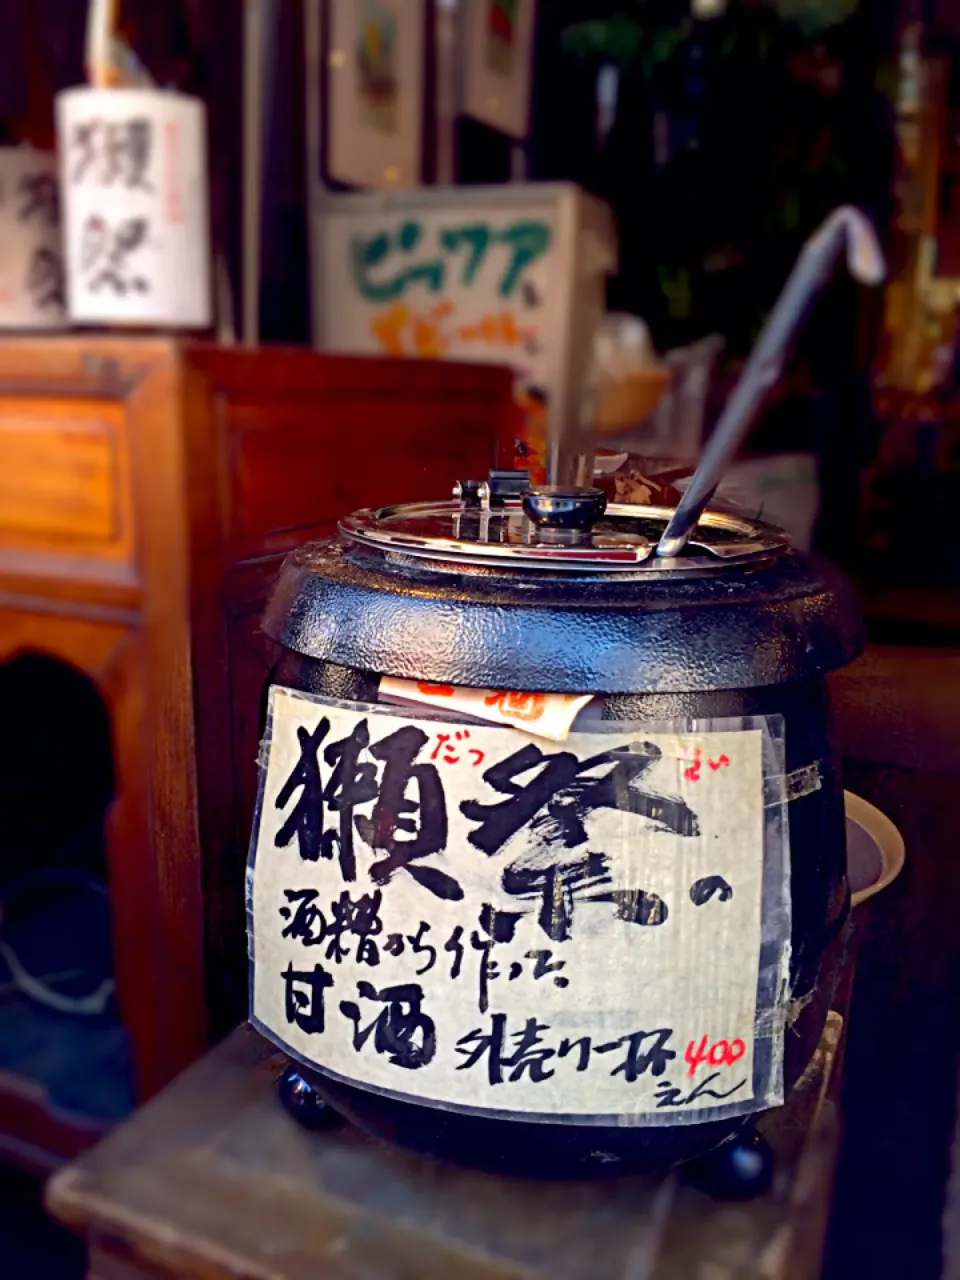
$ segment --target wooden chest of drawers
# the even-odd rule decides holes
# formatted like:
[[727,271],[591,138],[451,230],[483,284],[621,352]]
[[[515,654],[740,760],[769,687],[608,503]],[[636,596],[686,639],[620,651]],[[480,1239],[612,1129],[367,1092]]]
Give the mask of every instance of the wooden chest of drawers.
[[[255,784],[260,695],[272,659],[258,626],[261,608],[283,555],[301,541],[332,531],[337,517],[356,507],[443,495],[458,476],[485,473],[509,411],[511,375],[495,367],[323,355],[291,349],[227,349],[162,339],[70,337],[0,342],[0,662],[35,650],[54,656],[95,681],[109,713],[115,783],[106,843],[118,1001],[132,1045],[138,1095],[147,1098],[200,1053],[210,1032],[222,1032],[245,1013],[243,870]],[[69,1155],[91,1136],[78,1118],[53,1120],[40,1091],[0,1080],[0,1150],[43,1165],[50,1154]]]

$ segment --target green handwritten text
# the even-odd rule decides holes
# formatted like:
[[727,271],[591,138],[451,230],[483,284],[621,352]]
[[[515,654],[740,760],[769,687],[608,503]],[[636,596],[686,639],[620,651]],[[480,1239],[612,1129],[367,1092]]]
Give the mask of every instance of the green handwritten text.
[[552,238],[550,226],[540,220],[518,221],[497,230],[483,222],[440,228],[437,233],[438,251],[427,258],[418,256],[425,250],[423,225],[420,221],[404,220],[392,232],[380,231],[369,237],[355,236],[350,250],[354,280],[361,297],[370,302],[381,303],[400,299],[412,285],[421,284],[431,293],[440,293],[447,285],[448,270],[454,279],[459,264],[459,284],[464,287],[472,286],[495,248],[507,251],[497,285],[497,295],[506,299],[515,292],[526,270],[548,251]]

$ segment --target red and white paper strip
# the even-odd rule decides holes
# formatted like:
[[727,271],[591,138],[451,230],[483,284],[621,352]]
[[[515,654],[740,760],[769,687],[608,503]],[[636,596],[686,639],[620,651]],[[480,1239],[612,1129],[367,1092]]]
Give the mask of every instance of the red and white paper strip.
[[460,712],[488,722],[516,727],[531,735],[558,741],[566,740],[578,712],[589,703],[593,695],[491,690],[382,677],[379,686],[381,697],[387,700],[434,706],[455,713]]

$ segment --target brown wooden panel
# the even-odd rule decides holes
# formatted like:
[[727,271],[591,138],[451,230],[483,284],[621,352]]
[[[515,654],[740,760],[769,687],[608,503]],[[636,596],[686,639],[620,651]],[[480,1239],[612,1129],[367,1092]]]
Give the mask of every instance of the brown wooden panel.
[[105,542],[115,539],[118,531],[117,446],[115,429],[100,417],[92,419],[89,406],[83,406],[84,411],[65,414],[63,405],[22,405],[9,401],[0,405],[0,527],[29,535],[38,533],[66,539],[78,538],[88,542]]
[[[275,398],[309,396],[315,404],[333,395],[360,397],[379,396],[421,402],[442,397],[486,402],[491,411],[510,401],[513,373],[505,366],[442,360],[316,352],[297,347],[271,346],[258,348],[220,347],[210,343],[188,343],[181,348],[192,365],[203,371],[213,389],[237,398],[253,394]],[[3,353],[0,349],[0,377],[3,371]]]
[[54,1106],[41,1083],[0,1070],[0,1154],[5,1162],[14,1163],[32,1173],[47,1174],[100,1140],[107,1131],[108,1125],[84,1117],[70,1114]]
[[[202,799],[199,815],[204,864],[205,943],[209,1027],[214,1037],[227,1031],[247,1014],[244,869],[256,790],[260,703],[265,681],[275,657],[275,647],[260,631],[260,617],[280,564],[280,558],[255,561],[229,573],[219,584],[217,622],[194,630],[196,745],[199,794]],[[202,657],[203,631],[215,632],[218,651]]]
[[0,573],[30,582],[30,590],[46,590],[42,583],[58,583],[72,596],[80,583],[110,582],[119,589],[132,587],[137,579],[134,552],[134,516],[131,487],[129,442],[125,403],[78,395],[55,396],[55,385],[45,394],[5,395],[0,378]]
[[282,552],[328,529],[337,518],[362,506],[447,496],[456,478],[485,474],[492,460],[491,404],[450,398],[413,400],[372,395],[364,397],[326,398],[314,402],[232,403],[225,408],[231,439],[231,521],[233,552],[240,557]]
[[208,848],[205,886],[207,895],[207,963],[209,968],[210,1016],[213,1033],[222,1035],[247,1014],[247,985],[246,919],[244,901],[245,866],[257,791],[261,708],[267,680],[280,651],[260,630],[263,600],[231,609],[228,614],[230,729],[229,754],[232,777],[231,813],[222,815],[221,839],[217,842],[215,858]]
[[143,1258],[133,1258],[129,1249],[111,1235],[94,1237],[90,1244],[86,1280],[183,1280],[183,1273],[175,1273],[164,1267],[158,1267]]
[[235,836],[237,846],[245,856],[251,830],[258,783],[257,763],[261,730],[260,717],[267,679],[281,652],[279,647],[262,632],[260,622],[264,601],[229,614],[232,741],[231,746],[236,783]]
[[[148,815],[152,789],[156,786],[156,769],[151,769],[149,725],[143,690],[143,658],[139,632],[117,617],[71,617],[0,598],[0,662],[29,651],[50,654],[93,678],[109,711],[115,776],[115,798],[107,816],[108,878],[111,901],[115,976],[121,1015],[135,1047],[138,1090],[144,1097],[171,1078],[192,1054],[176,1056],[180,1048],[162,1022],[168,989],[173,985],[165,942],[157,922],[158,881],[169,872],[169,863],[181,856],[178,842],[167,840],[158,850],[151,840]],[[185,999],[176,989],[170,991],[170,1003],[183,1007]],[[0,1131],[5,1127],[5,1116],[0,1105]],[[202,1043],[200,1037],[192,1048],[194,1055]]]
[[119,1000],[132,1042],[141,1099],[151,1094],[201,1051],[209,993],[210,1024],[218,1034],[244,1005],[243,864],[252,809],[260,693],[270,658],[257,622],[281,555],[303,539],[331,529],[337,516],[351,507],[447,493],[457,475],[485,473],[493,439],[510,402],[510,372],[488,366],[323,355],[298,349],[232,349],[161,339],[73,334],[3,341],[0,352],[0,655],[41,647],[71,661],[96,679],[110,714],[117,779],[107,834]]
[[960,275],[960,110],[954,108],[944,115],[937,236],[937,254],[936,275],[956,280]]

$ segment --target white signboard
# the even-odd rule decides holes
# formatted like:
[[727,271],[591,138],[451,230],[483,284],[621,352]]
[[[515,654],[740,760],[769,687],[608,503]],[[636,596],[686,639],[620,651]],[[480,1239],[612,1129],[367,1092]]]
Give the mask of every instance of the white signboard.
[[65,320],[57,164],[56,154],[25,147],[0,148],[0,329],[31,330],[63,327]]
[[71,319],[80,323],[137,324],[203,329],[211,324],[210,256],[205,111],[200,101],[172,92],[145,89],[106,89],[78,88],[61,93],[57,99],[57,124],[61,167],[68,305]]
[[570,735],[561,746],[506,727],[337,703],[273,688],[248,882],[253,1023],[295,1057],[366,1089],[469,1112],[513,1114],[594,1123],[680,1124],[759,1109],[782,1100],[780,1007],[790,947],[783,843],[769,848],[764,796],[764,730],[760,727],[688,733],[641,731]]
[[326,218],[322,244],[324,293],[331,301],[324,323],[325,345],[343,350],[512,364],[522,382],[543,387],[552,379],[563,342],[562,310],[553,294],[567,283],[557,266],[558,219],[550,205],[535,207],[439,208],[425,203],[423,207]]

